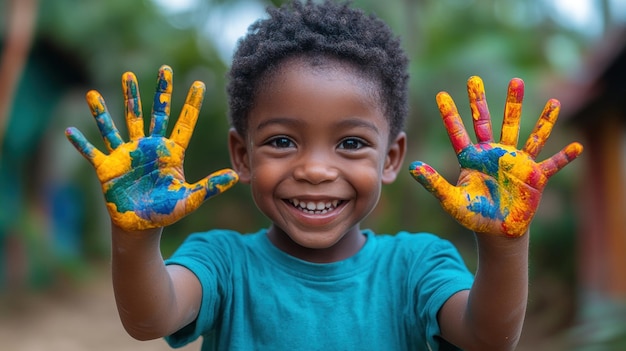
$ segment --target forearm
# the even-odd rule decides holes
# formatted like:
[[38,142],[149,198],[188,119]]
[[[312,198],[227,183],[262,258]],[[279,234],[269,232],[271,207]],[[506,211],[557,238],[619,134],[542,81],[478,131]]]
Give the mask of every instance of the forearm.
[[169,334],[194,319],[195,315],[182,311],[177,301],[176,291],[173,282],[176,276],[169,273],[172,269],[165,266],[160,250],[161,228],[131,233],[125,232],[113,224],[112,229],[112,272],[113,284],[116,302],[121,321],[129,334],[135,338],[144,340],[158,338]]
[[528,294],[528,256],[529,232],[521,237],[513,238],[483,234],[476,234],[479,256],[475,282],[469,294],[465,323],[477,340],[486,341],[503,350],[514,348],[520,336],[526,310]]

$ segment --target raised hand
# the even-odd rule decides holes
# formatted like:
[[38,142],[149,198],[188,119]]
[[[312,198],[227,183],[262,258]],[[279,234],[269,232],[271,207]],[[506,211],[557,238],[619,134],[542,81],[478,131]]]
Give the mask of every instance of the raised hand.
[[125,143],[112,120],[101,95],[93,90],[87,93],[86,98],[109,153],[105,154],[93,146],[76,128],[70,127],[65,132],[68,139],[81,154],[92,164],[101,183],[108,211],[114,224],[127,231],[133,231],[166,226],[172,224],[198,208],[205,200],[226,190],[236,183],[238,179],[237,173],[229,169],[220,170],[191,185],[185,181],[183,168],[184,154],[193,133],[205,92],[204,83],[195,81],[189,90],[184,106],[169,138],[165,137],[170,111],[173,73],[170,67],[162,66],[159,70],[152,112],[149,137],[144,135],[144,123],[137,79],[133,73],[127,72],[122,75],[122,84],[125,101],[125,114],[130,140]]
[[442,206],[450,215],[467,228],[477,233],[499,234],[513,237],[522,236],[527,230],[539,204],[543,190],[549,178],[578,156],[583,149],[580,143],[571,143],[550,158],[540,162],[534,160],[543,147],[550,134],[560,109],[560,103],[554,99],[549,100],[522,150],[517,150],[524,85],[522,79],[512,79],[509,84],[500,142],[494,142],[491,125],[491,120],[486,101],[483,83],[479,77],[470,77],[467,86],[477,144],[472,144],[453,100],[445,91],[437,94],[437,102],[444,124],[461,167],[461,171],[456,186],[452,185],[430,166],[420,161],[413,162],[409,168],[411,175],[439,200]]

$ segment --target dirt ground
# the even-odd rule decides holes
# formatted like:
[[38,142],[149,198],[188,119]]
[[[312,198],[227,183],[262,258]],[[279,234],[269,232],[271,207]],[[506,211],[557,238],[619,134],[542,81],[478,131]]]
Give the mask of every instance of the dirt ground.
[[[15,351],[102,351],[106,350],[127,351],[159,351],[172,350],[163,340],[139,341],[133,339],[124,331],[118,316],[114,301],[109,272],[107,268],[93,270],[88,277],[77,283],[68,284],[45,293],[15,294],[0,299],[0,350]],[[545,329],[532,318],[526,322],[525,332],[517,350],[522,351],[556,351],[566,349],[555,339],[547,339],[536,329]],[[188,351],[200,349],[200,340],[178,350]]]
[[[130,337],[124,330],[118,317],[108,271],[100,268],[81,282],[54,289],[45,293],[13,295],[4,298],[0,302],[0,349],[10,351],[102,351],[106,350],[127,351],[158,351],[172,350],[162,339],[150,341],[138,341]],[[200,340],[179,350],[200,350]]]

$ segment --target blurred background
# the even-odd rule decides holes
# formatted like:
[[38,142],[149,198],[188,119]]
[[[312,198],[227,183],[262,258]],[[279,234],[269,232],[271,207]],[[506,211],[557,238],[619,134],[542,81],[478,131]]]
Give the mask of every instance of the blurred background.
[[[121,133],[125,135],[120,74],[132,70],[138,77],[144,100],[144,115],[149,116],[158,66],[168,63],[175,71],[172,121],[176,118],[192,81],[205,81],[208,92],[186,157],[185,172],[190,182],[229,165],[226,143],[228,125],[225,78],[234,46],[249,24],[263,16],[265,7],[285,1],[241,0],[107,0],[1,0],[0,5],[0,348],[7,350],[167,350],[164,341],[138,342],[127,336],[117,318],[110,281],[108,217],[94,171],[64,137],[64,128],[75,125],[98,147],[105,150],[83,96],[90,89],[100,90]],[[400,0],[394,1],[354,0],[354,5],[383,18],[400,37],[411,59],[411,113],[407,129],[410,150],[406,161],[427,161],[453,183],[458,174],[458,166],[435,103],[435,94],[444,89],[453,96],[468,126],[470,115],[465,83],[472,74],[483,77],[494,123],[494,135],[498,137],[508,81],[515,76],[524,79],[526,87],[520,144],[524,142],[549,97],[562,101],[561,117],[539,159],[547,158],[571,141],[581,141],[586,149],[580,158],[551,179],[531,230],[531,289],[527,318],[520,350],[626,350],[626,53],[626,0]],[[401,230],[433,232],[457,244],[471,269],[475,269],[476,257],[472,234],[447,217],[435,199],[406,173],[384,189],[380,204],[364,225],[384,234]],[[237,186],[164,231],[162,250],[166,257],[191,233],[221,226],[249,233],[269,224],[256,209],[246,185]],[[199,350],[197,343],[187,349]]]

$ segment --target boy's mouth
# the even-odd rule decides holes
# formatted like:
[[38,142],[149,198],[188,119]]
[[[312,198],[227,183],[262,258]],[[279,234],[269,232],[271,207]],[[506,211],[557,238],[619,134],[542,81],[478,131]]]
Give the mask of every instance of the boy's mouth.
[[335,200],[321,201],[306,201],[295,199],[286,200],[296,208],[308,214],[324,214],[335,209],[344,202],[336,199]]

